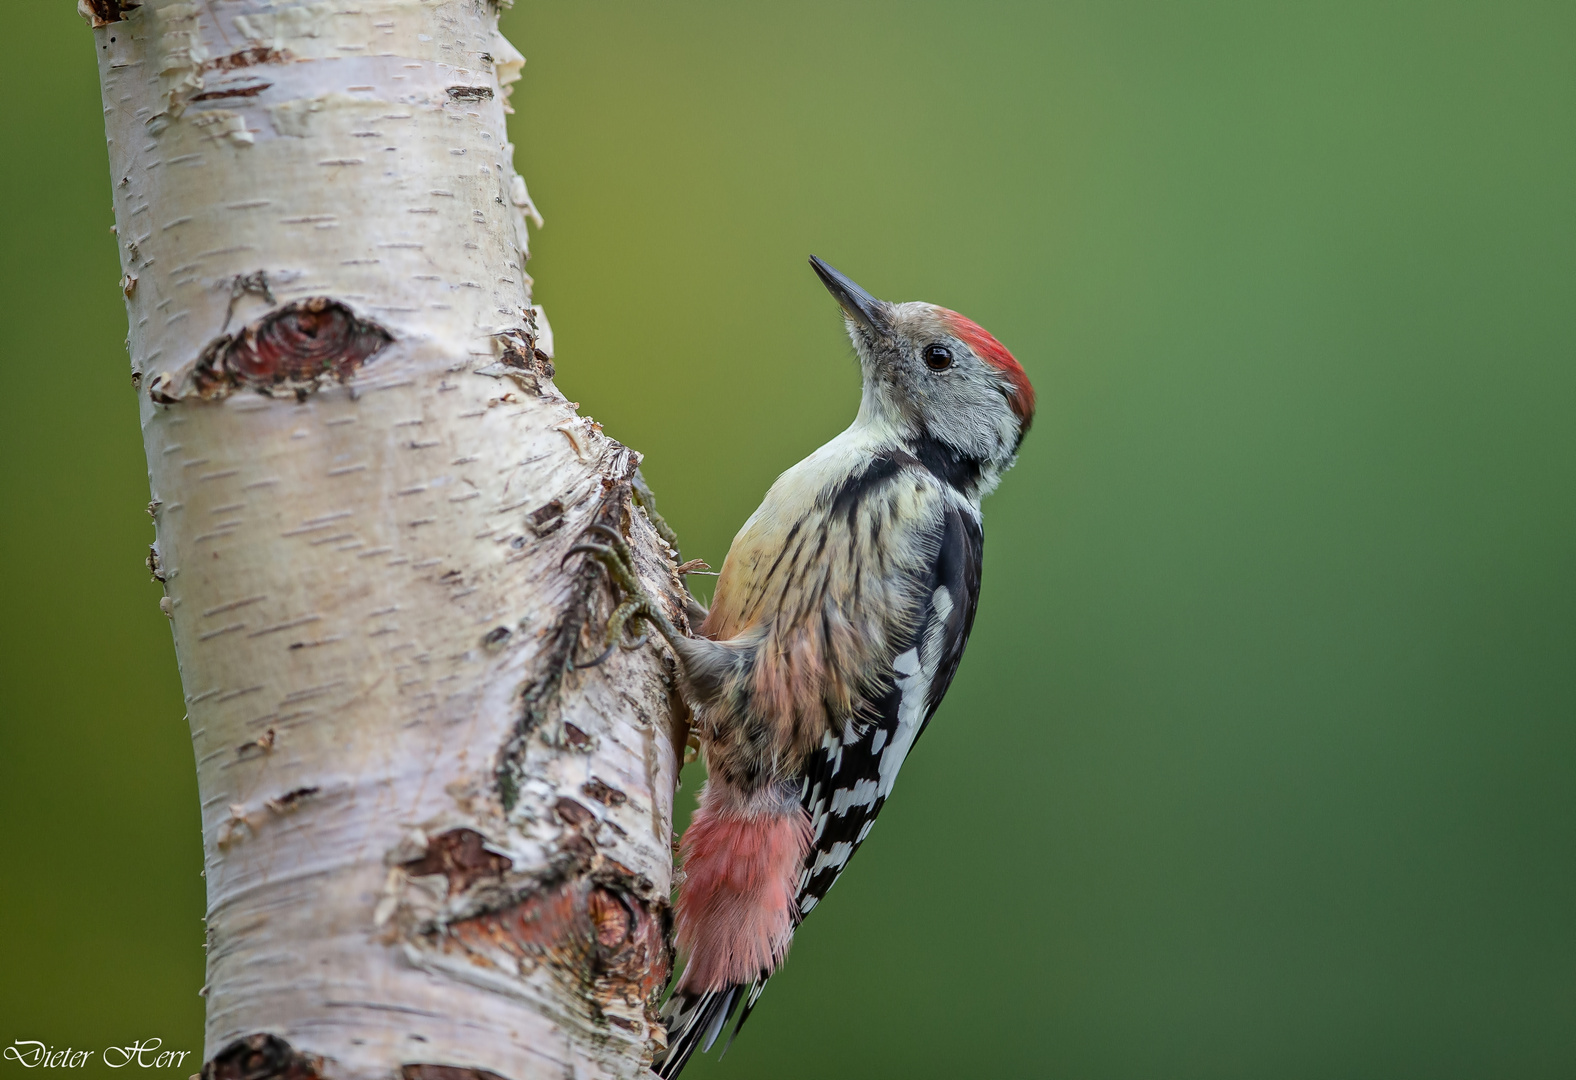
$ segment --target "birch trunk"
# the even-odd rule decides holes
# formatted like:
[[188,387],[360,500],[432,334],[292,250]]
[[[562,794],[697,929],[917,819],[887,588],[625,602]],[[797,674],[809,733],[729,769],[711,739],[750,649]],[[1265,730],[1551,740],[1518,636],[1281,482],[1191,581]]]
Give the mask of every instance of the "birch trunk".
[[615,653],[603,667],[573,669],[597,653],[609,601],[600,568],[566,552],[592,521],[629,535],[647,586],[684,619],[670,535],[636,493],[638,456],[608,438],[553,386],[550,331],[530,300],[524,217],[535,215],[506,139],[507,90],[523,65],[486,0],[80,0],[95,27],[130,339],[158,536],[149,564],[165,585],[199,773],[208,911],[206,1078],[584,1078],[641,1074],[661,1038],[653,1007],[672,961],[667,940],[672,800],[683,739],[672,696],[672,659],[659,645]]

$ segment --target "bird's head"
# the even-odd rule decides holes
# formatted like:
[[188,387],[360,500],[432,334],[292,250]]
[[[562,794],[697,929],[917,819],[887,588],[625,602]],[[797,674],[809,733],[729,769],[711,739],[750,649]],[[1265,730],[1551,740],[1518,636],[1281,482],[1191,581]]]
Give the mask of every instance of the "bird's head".
[[936,441],[966,457],[1001,469],[1009,466],[1034,417],[1035,393],[1022,367],[1002,344],[976,323],[951,310],[923,302],[893,303],[879,300],[814,255],[810,263],[842,309],[862,369],[863,387],[860,415],[867,422],[890,426],[900,438]]

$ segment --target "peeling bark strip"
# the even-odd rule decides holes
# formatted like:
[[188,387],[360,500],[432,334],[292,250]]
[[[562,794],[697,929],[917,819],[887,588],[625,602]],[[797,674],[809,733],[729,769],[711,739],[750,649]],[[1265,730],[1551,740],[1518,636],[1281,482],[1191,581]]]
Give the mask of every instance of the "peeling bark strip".
[[391,333],[375,323],[355,316],[344,304],[328,298],[316,297],[279,307],[236,334],[219,337],[205,349],[194,372],[194,388],[205,398],[220,397],[238,388],[253,389],[265,394],[277,389],[294,390],[298,395],[317,389],[323,379],[344,382],[369,359],[393,340]]
[[512,329],[499,333],[496,337],[503,350],[496,362],[479,369],[477,373],[507,378],[522,389],[533,394],[542,393],[542,380],[551,380],[556,372],[551,358],[537,343],[537,331],[533,312],[530,326]]
[[499,336],[505,342],[505,349],[499,361],[507,366],[528,372],[535,376],[551,378],[556,374],[551,358],[537,346],[530,331],[517,330]]
[[198,768],[208,906],[205,1080],[603,1080],[641,1076],[663,1038],[654,1010],[667,970],[673,796],[683,739],[665,644],[615,652],[593,669],[611,599],[598,564],[564,557],[593,521],[625,533],[646,587],[684,618],[671,537],[638,479],[639,456],[608,437],[556,389],[551,329],[528,293],[526,220],[540,221],[515,165],[503,117],[524,58],[496,31],[496,5],[470,0],[224,0],[83,0],[95,29],[134,385],[147,452],[156,540],[148,558],[175,641]]

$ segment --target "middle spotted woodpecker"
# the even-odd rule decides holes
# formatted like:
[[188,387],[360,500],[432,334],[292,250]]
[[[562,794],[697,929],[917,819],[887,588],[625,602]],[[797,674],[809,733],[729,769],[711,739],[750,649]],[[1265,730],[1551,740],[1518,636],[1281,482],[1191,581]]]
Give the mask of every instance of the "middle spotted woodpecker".
[[937,708],[958,667],[974,618],[980,587],[983,538],[979,503],[1011,465],[1034,414],[1034,389],[1010,352],[980,326],[953,311],[925,303],[881,302],[818,258],[810,263],[841,307],[863,374],[861,406],[851,427],[780,476],[731,544],[711,607],[694,638],[678,631],[635,577],[624,540],[609,530],[575,548],[601,560],[626,596],[608,627],[611,643],[631,618],[645,619],[666,637],[678,659],[680,688],[692,711],[709,776],[681,845],[684,875],[676,906],[676,938],[686,965],[664,1010],[669,1046],[653,1066],[660,1077],[676,1077],[695,1049],[708,1050],[737,1009],[735,1036],[786,954],[795,929],[828,891],[871,829],[911,748]]

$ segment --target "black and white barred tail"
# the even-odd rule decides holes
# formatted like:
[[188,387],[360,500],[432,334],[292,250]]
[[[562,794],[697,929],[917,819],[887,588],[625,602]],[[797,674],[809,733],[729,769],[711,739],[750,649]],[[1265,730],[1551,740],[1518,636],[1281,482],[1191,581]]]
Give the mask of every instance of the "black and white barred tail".
[[764,986],[764,978],[749,986],[737,984],[696,995],[680,990],[675,992],[664,1005],[662,1015],[668,1034],[668,1050],[653,1063],[653,1071],[665,1080],[677,1077],[693,1053],[710,1051],[742,999],[748,999],[723,1053],[737,1035]]

